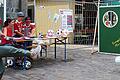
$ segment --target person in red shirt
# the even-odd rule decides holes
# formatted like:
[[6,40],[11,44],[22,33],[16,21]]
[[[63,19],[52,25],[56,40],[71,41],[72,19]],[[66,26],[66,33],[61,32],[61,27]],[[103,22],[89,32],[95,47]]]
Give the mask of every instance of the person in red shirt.
[[31,21],[30,17],[26,17],[25,20],[24,26],[23,27],[23,31],[24,35],[29,37],[33,37],[35,30],[35,24],[31,23]]
[[23,24],[22,19],[23,21],[24,16],[23,12],[18,12],[17,15],[18,16],[17,19],[14,24],[14,29],[15,35],[13,36],[18,37],[24,36],[24,34],[22,32]]
[[2,31],[3,35],[1,39],[2,40],[2,44],[5,45],[6,44],[10,44],[11,43],[8,39],[8,37],[12,37],[14,32],[13,30],[14,24],[14,20],[10,19],[7,19],[4,23],[4,25]]
[[11,19],[7,19],[5,22],[2,30],[3,30],[3,33],[5,36],[12,37],[13,35],[14,22],[15,21]]
[[[39,53],[41,52],[39,52],[41,49],[41,47],[39,46],[35,48],[30,51],[22,49],[19,49],[12,46],[6,46],[8,45],[2,46],[1,44],[0,49],[0,80],[1,80],[2,77],[5,70],[5,65],[3,63],[2,58],[5,57],[13,57],[17,56],[15,57],[24,56],[25,51],[26,52],[26,56],[31,58],[33,60],[39,59],[40,58]],[[0,17],[0,25],[2,25],[2,20]],[[0,34],[1,36],[4,35],[0,30]],[[9,27],[11,24],[12,26],[11,22],[12,23],[10,19]],[[39,48],[39,51],[37,52],[38,49],[36,48]],[[8,22],[9,22],[9,21],[8,20]]]

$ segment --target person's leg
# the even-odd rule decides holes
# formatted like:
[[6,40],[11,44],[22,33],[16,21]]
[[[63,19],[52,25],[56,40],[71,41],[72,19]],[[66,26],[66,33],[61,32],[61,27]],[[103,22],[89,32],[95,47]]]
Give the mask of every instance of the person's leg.
[[28,57],[29,57],[31,53],[30,51],[22,49],[19,49],[12,46],[0,46],[0,57],[11,57],[24,56],[25,52]]
[[0,80],[2,79],[3,74],[4,73],[0,74]]
[[1,80],[2,77],[5,70],[5,67],[1,58],[0,59],[0,80]]
[[5,70],[5,67],[2,60],[2,57],[17,57],[22,56],[20,57],[24,56],[25,52],[26,54],[26,56],[30,57],[35,60],[36,59],[37,59],[39,54],[37,54],[33,52],[27,51],[29,50],[19,49],[12,46],[0,46],[0,80],[1,80],[2,77]]
[[31,57],[33,59],[37,59],[39,54],[37,53],[34,52],[36,51],[32,51],[32,52],[27,50],[21,49],[16,48],[12,46],[0,46],[0,57],[21,57],[25,55],[25,53],[27,57]]

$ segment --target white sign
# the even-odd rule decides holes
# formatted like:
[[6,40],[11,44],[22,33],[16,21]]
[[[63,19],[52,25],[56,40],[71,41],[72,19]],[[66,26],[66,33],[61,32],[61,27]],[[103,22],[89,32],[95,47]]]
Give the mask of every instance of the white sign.
[[61,24],[62,28],[67,30],[69,32],[73,32],[73,10],[69,9],[59,9],[59,14],[60,14],[62,18],[61,21],[62,19]]

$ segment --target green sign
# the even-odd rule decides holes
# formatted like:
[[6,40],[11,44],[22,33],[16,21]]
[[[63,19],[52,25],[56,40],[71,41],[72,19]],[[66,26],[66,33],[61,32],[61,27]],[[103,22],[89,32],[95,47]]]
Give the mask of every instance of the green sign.
[[100,8],[99,13],[99,52],[113,53],[117,53],[120,54],[120,7],[118,6],[109,6],[107,7],[100,7],[99,10]]
[[120,5],[120,2],[119,1],[115,1],[110,3],[113,5]]

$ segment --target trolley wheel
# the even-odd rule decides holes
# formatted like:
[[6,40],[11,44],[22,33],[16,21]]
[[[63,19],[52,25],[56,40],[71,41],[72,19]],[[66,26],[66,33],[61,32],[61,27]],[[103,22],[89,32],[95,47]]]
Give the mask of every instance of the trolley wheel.
[[[27,70],[31,68],[32,66],[32,62],[30,60],[26,60],[26,62],[23,61],[22,64],[23,68],[27,69]],[[25,64],[24,65],[24,63],[25,63]]]
[[14,64],[14,60],[12,59],[7,59],[7,67],[12,67]]

